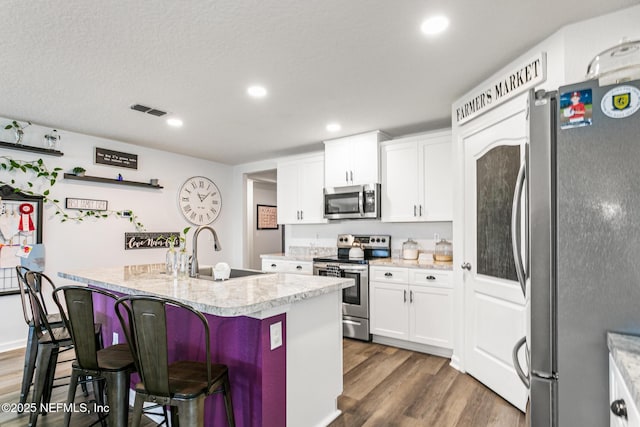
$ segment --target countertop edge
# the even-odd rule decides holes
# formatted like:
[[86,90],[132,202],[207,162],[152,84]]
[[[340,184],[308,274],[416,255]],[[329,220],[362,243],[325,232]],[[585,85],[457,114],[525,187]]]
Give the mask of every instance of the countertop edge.
[[616,365],[621,374],[626,385],[634,400],[636,407],[640,407],[640,336],[610,332],[607,335],[607,343],[609,350]]
[[453,271],[453,264],[452,262],[436,264],[432,261],[428,263],[420,263],[417,261],[406,260],[395,258],[382,258],[384,259],[371,260],[369,264],[372,267],[392,267],[418,269],[437,270],[447,272]]
[[[176,300],[190,305],[202,312],[213,315],[224,317],[246,316],[300,301],[306,299],[342,290],[342,289],[354,286],[354,279],[345,279],[341,282],[319,288],[305,291],[294,294],[246,305],[233,307],[223,307],[201,303],[173,297]],[[132,288],[85,277],[63,272],[58,272],[59,277],[90,285],[102,287],[108,290],[125,294],[131,294],[135,292],[141,295],[166,296],[152,292]],[[287,273],[270,273],[273,274],[280,274],[287,275]]]

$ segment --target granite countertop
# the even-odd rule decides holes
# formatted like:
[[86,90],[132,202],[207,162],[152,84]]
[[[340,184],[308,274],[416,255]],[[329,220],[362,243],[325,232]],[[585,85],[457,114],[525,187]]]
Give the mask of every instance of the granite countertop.
[[607,334],[608,348],[622,376],[624,381],[632,396],[635,402],[636,407],[640,407],[640,336],[627,335],[611,332]]
[[307,262],[312,262],[314,257],[316,257],[319,255],[290,255],[283,253],[272,253],[268,254],[260,254],[261,259],[275,259],[296,261]]
[[453,271],[453,262],[446,262],[434,261],[431,259],[425,261],[411,260],[406,260],[399,258],[384,258],[370,261],[370,266],[378,266],[399,267],[410,268],[431,269],[449,271]]
[[324,294],[336,292],[354,285],[353,279],[343,278],[332,278],[282,273],[270,273],[219,281],[191,278],[175,278],[167,275],[164,271],[164,264],[147,264],[119,267],[86,269],[57,273],[60,277],[126,294],[155,295],[172,298],[187,304],[205,313],[227,317],[239,316],[253,314]]

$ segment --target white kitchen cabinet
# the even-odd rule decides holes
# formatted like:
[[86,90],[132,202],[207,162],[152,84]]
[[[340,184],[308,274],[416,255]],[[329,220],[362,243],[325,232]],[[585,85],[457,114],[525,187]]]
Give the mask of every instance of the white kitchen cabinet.
[[388,139],[387,135],[379,131],[362,134],[326,141],[325,142],[325,187],[333,187],[368,184],[380,182],[379,169],[379,142]]
[[453,221],[453,199],[452,195],[453,165],[451,134],[450,129],[388,141],[381,144],[381,157],[382,207],[381,219],[385,222],[406,222]]
[[290,260],[271,258],[262,258],[262,271],[267,272],[275,272],[292,273],[308,275],[313,275],[313,268],[312,261],[304,261]]
[[315,154],[310,156],[303,156],[278,162],[277,169],[277,202],[278,208],[277,219],[279,224],[307,224],[328,222],[323,218],[324,154]]
[[435,270],[394,267],[380,267],[372,266],[370,283],[371,303],[371,334],[449,349],[453,349],[453,299],[450,272]]
[[640,427],[640,413],[630,392],[613,358],[609,354],[609,383],[610,397],[609,406],[615,402],[623,401],[627,412],[627,418],[616,415],[610,410],[610,427]]

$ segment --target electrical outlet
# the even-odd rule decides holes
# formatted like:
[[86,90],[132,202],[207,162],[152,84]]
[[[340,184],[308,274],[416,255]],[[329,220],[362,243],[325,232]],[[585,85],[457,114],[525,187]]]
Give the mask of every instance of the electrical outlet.
[[119,336],[117,332],[113,332],[112,339],[112,345],[115,345],[119,343]]
[[282,346],[282,322],[277,322],[270,325],[270,346],[271,350],[273,350],[281,346]]

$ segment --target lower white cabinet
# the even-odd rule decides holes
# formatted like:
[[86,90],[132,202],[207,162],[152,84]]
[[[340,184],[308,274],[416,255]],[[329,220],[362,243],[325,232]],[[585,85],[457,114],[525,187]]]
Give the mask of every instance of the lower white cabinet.
[[449,349],[453,348],[453,304],[451,278],[451,273],[446,271],[397,267],[380,267],[372,266],[370,284],[371,334]]
[[[640,414],[633,398],[626,385],[614,360],[610,354],[609,359],[609,381],[610,399],[609,404],[611,409],[610,414],[610,427],[640,427]],[[626,410],[626,417],[622,415],[620,413],[622,407]],[[620,415],[615,415],[614,410],[619,413]]]
[[267,272],[274,272],[293,273],[309,275],[313,275],[313,268],[312,261],[301,261],[277,259],[263,258],[262,261],[262,271]]

